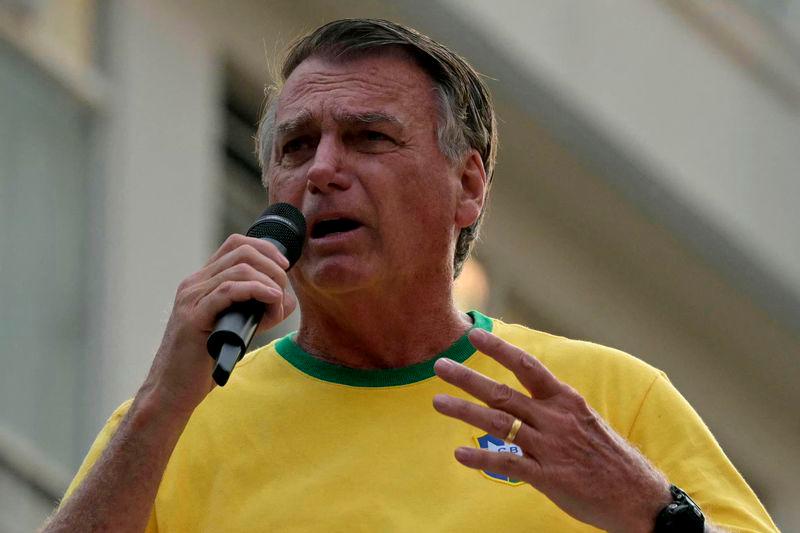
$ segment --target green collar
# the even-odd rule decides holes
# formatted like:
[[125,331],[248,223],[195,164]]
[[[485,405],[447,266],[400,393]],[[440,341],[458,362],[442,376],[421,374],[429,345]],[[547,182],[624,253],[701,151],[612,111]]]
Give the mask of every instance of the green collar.
[[[446,357],[461,363],[471,356],[475,351],[466,333],[443,352],[428,360],[407,367],[369,370],[346,367],[328,362],[313,356],[304,351],[293,339],[295,331],[277,341],[275,346],[277,353],[293,366],[302,372],[324,381],[359,387],[385,387],[412,384],[434,376],[433,365],[438,358]],[[467,314],[473,319],[473,327],[492,331],[492,320],[478,311],[471,311]]]

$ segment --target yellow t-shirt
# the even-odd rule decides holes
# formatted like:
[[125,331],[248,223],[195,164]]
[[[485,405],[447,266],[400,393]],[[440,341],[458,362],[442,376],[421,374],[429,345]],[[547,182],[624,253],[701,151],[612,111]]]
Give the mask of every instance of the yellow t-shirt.
[[[367,371],[336,366],[308,355],[289,336],[251,353],[240,362],[226,387],[214,389],[194,412],[173,452],[161,482],[148,531],[174,532],[279,531],[511,531],[576,532],[597,530],[569,517],[531,486],[464,467],[454,460],[453,449],[466,445],[494,448],[501,443],[477,429],[433,411],[432,398],[437,392],[469,397],[433,375],[433,360],[405,368]],[[491,331],[535,356],[561,380],[576,388],[613,428],[640,449],[674,483],[691,495],[710,520],[733,531],[778,531],[752,491],[726,457],[703,422],[661,372],[622,352],[590,343],[570,340],[495,320],[473,311],[474,325]],[[475,352],[465,335],[442,354],[524,392],[514,375],[489,357]],[[66,494],[71,494],[100,455],[131,403],[127,401],[114,413],[94,443]]]

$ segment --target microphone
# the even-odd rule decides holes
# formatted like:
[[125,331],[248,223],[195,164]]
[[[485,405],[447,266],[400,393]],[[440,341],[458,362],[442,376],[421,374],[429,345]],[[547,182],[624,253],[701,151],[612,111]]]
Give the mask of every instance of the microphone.
[[[225,385],[235,365],[245,354],[265,311],[265,304],[256,300],[235,303],[219,315],[214,331],[208,336],[207,347],[210,356],[217,360],[211,376],[220,387]],[[291,268],[300,257],[306,234],[306,223],[303,214],[292,205],[285,203],[278,203],[268,206],[248,230],[246,235],[271,242],[288,260]]]

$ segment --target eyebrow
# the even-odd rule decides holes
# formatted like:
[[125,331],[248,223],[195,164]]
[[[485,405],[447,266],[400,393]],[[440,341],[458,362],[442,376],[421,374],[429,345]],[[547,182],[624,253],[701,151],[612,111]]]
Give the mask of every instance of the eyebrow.
[[308,127],[312,123],[313,119],[311,113],[307,110],[302,111],[296,116],[281,123],[277,126],[275,131],[277,137],[282,137],[288,134]]
[[[361,113],[345,112],[334,113],[334,120],[338,123],[349,125],[360,125],[380,123],[387,123],[402,127],[402,123],[396,116],[381,112],[365,112]],[[307,110],[303,110],[296,116],[281,123],[276,127],[276,137],[285,137],[292,133],[308,128],[314,121],[312,114]]]
[[338,122],[350,125],[358,125],[380,123],[389,123],[398,126],[402,126],[401,122],[396,116],[381,112],[368,112],[360,113],[343,112],[334,114],[334,119]]

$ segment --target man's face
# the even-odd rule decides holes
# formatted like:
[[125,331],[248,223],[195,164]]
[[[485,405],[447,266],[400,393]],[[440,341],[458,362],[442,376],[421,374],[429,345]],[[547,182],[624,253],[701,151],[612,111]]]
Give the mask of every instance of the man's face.
[[454,239],[460,229],[456,214],[460,183],[459,172],[438,149],[436,130],[439,114],[432,81],[420,68],[398,52],[336,62],[313,57],[302,62],[287,80],[278,102],[274,148],[268,172],[270,202],[284,201],[299,207],[308,220],[308,240],[302,256],[292,272],[296,288],[302,291],[340,292],[369,287],[384,287],[436,273],[450,272]]

